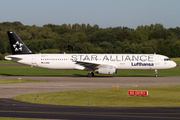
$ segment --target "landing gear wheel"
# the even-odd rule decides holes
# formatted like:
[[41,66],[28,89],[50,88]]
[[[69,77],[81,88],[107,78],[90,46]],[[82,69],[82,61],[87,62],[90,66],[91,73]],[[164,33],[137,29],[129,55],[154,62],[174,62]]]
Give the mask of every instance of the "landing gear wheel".
[[155,77],[158,77],[158,72],[159,71],[155,70]]
[[92,73],[87,73],[89,74],[86,76],[91,77],[94,75]]
[[92,71],[92,77],[94,77],[94,73]]
[[87,76],[90,77],[94,77],[94,73],[92,71],[90,74],[89,72]]

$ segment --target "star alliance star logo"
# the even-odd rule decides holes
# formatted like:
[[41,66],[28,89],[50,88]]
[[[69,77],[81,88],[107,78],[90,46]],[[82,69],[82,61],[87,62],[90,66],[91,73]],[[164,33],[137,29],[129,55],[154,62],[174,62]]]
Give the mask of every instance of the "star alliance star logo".
[[22,48],[23,44],[21,42],[20,44],[18,40],[14,45],[13,43],[13,46],[16,52],[17,51],[22,51]]

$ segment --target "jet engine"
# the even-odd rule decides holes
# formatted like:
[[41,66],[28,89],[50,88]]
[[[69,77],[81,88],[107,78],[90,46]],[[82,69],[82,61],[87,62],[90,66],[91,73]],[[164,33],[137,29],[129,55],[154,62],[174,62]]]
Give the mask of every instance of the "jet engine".
[[104,67],[101,67],[96,70],[95,69],[95,73],[102,74],[116,74],[117,72],[116,68],[112,66],[108,66]]

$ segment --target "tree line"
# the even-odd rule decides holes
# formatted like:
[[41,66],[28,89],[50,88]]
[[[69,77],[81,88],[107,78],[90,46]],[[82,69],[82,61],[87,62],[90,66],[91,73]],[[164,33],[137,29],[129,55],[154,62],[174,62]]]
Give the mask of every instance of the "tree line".
[[35,53],[65,53],[63,52],[70,53],[113,53],[124,54],[128,53],[133,54],[154,54],[152,53],[162,54],[172,58],[173,57],[180,57],[180,27],[165,29],[162,24],[156,24],[136,26],[138,27],[135,30],[127,27],[120,27],[122,26],[117,27],[101,28],[97,25],[92,26],[88,24],[72,24],[74,25],[66,24],[59,25],[49,24],[44,25],[41,27],[34,25],[32,26],[24,25],[20,22],[4,22],[0,24],[0,59],[3,59],[3,55],[11,54],[11,51],[7,34],[7,31],[15,31],[18,35],[31,50]]

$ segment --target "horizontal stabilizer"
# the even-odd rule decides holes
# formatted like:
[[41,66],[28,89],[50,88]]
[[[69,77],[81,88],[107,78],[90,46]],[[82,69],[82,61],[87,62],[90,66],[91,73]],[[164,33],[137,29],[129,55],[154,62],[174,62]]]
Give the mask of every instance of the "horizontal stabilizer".
[[23,59],[18,57],[17,57],[9,55],[10,56],[5,56],[5,59],[11,61],[17,62]]

